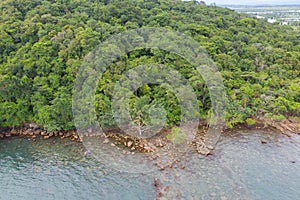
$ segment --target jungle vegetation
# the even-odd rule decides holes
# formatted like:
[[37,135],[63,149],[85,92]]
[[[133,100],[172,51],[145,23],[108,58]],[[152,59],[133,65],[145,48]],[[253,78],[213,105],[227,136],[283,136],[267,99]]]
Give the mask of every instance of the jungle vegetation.
[[[299,116],[300,110],[300,30],[295,30],[288,26],[270,24],[263,20],[254,18],[245,14],[237,13],[229,9],[199,4],[195,1],[184,2],[179,0],[47,0],[1,0],[0,5],[1,10],[0,25],[0,127],[16,126],[28,122],[35,122],[44,127],[49,131],[74,129],[72,110],[72,97],[74,85],[78,70],[86,54],[94,49],[100,43],[106,40],[112,35],[128,30],[144,27],[162,27],[183,33],[193,38],[206,50],[221,72],[223,77],[228,99],[226,115],[227,126],[231,127],[257,115],[275,119],[282,119],[289,116]],[[114,126],[115,124],[111,111],[112,92],[115,84],[124,73],[138,65],[147,63],[166,64],[181,73],[193,87],[197,95],[201,118],[207,118],[210,114],[210,97],[203,80],[193,67],[183,59],[171,53],[154,49],[141,49],[126,54],[112,64],[99,81],[96,93],[96,109],[99,120],[103,126]],[[175,95],[162,85],[146,84],[136,91],[130,102],[132,116],[142,125],[149,123],[149,115],[148,111],[151,106],[158,103],[166,110],[167,124],[171,126],[180,122],[180,112],[179,102]]]

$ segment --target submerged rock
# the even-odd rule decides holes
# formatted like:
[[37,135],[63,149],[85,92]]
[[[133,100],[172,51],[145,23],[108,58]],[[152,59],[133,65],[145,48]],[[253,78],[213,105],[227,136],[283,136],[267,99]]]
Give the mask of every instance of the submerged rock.
[[107,144],[111,141],[110,140],[106,138],[103,142],[103,144]]
[[263,144],[267,144],[267,141],[264,139],[262,139],[261,142]]

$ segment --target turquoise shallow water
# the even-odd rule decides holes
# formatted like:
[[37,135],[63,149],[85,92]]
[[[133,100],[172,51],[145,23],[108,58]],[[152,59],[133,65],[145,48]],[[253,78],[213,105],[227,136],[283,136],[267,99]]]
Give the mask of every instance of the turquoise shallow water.
[[[32,142],[25,138],[13,138],[0,141],[0,199],[113,199],[155,199],[157,190],[154,186],[154,179],[158,179],[161,184],[160,190],[166,198],[173,199],[298,199],[300,195],[300,136],[294,135],[291,139],[274,133],[266,133],[259,131],[239,131],[231,136],[222,137],[212,156],[204,157],[194,154],[187,155],[184,161],[186,169],[174,169],[162,171],[155,169],[149,173],[133,173],[119,172],[109,168],[104,161],[94,159],[92,155],[88,154],[84,146],[67,140],[54,139]],[[260,142],[262,138],[267,141],[267,145]]]

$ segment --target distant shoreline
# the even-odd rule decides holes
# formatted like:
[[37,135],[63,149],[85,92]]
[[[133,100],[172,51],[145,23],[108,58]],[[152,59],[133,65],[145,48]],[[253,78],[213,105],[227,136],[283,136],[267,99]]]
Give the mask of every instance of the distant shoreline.
[[269,8],[272,7],[276,8],[281,7],[288,7],[286,8],[293,7],[300,7],[300,4],[288,4],[276,5],[268,4],[254,5],[256,4],[252,5],[239,5],[223,4],[217,5],[219,4],[216,5],[222,7],[227,8],[231,8],[229,7],[236,8],[267,8],[265,7]]

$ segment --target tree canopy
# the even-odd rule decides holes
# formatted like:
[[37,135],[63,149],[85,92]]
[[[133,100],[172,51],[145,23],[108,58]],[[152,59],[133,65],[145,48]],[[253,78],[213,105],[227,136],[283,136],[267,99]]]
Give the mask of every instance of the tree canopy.
[[[218,67],[223,77],[228,99],[226,122],[230,126],[243,121],[250,117],[259,115],[278,118],[300,114],[300,30],[295,30],[289,27],[271,24],[262,19],[258,19],[223,8],[191,2],[160,0],[52,0],[2,0],[0,4],[1,9],[0,28],[0,127],[16,126],[26,122],[35,122],[49,130],[65,130],[74,129],[74,125],[72,113],[72,98],[74,81],[84,56],[112,35],[128,30],[144,27],[163,27],[183,33],[195,39],[209,54]],[[111,65],[100,80],[95,94],[98,119],[103,126],[111,126],[115,125],[111,109],[111,105],[114,86],[123,74],[138,65],[150,63],[165,64],[176,70],[189,81],[196,93],[201,117],[206,118],[210,115],[211,102],[208,91],[202,78],[187,61],[172,53],[155,49],[139,49],[123,56]],[[166,110],[167,122],[169,126],[179,123],[181,111],[175,94],[161,84],[145,84],[137,90],[130,100],[131,114],[141,125],[149,123],[149,109],[158,103]]]

